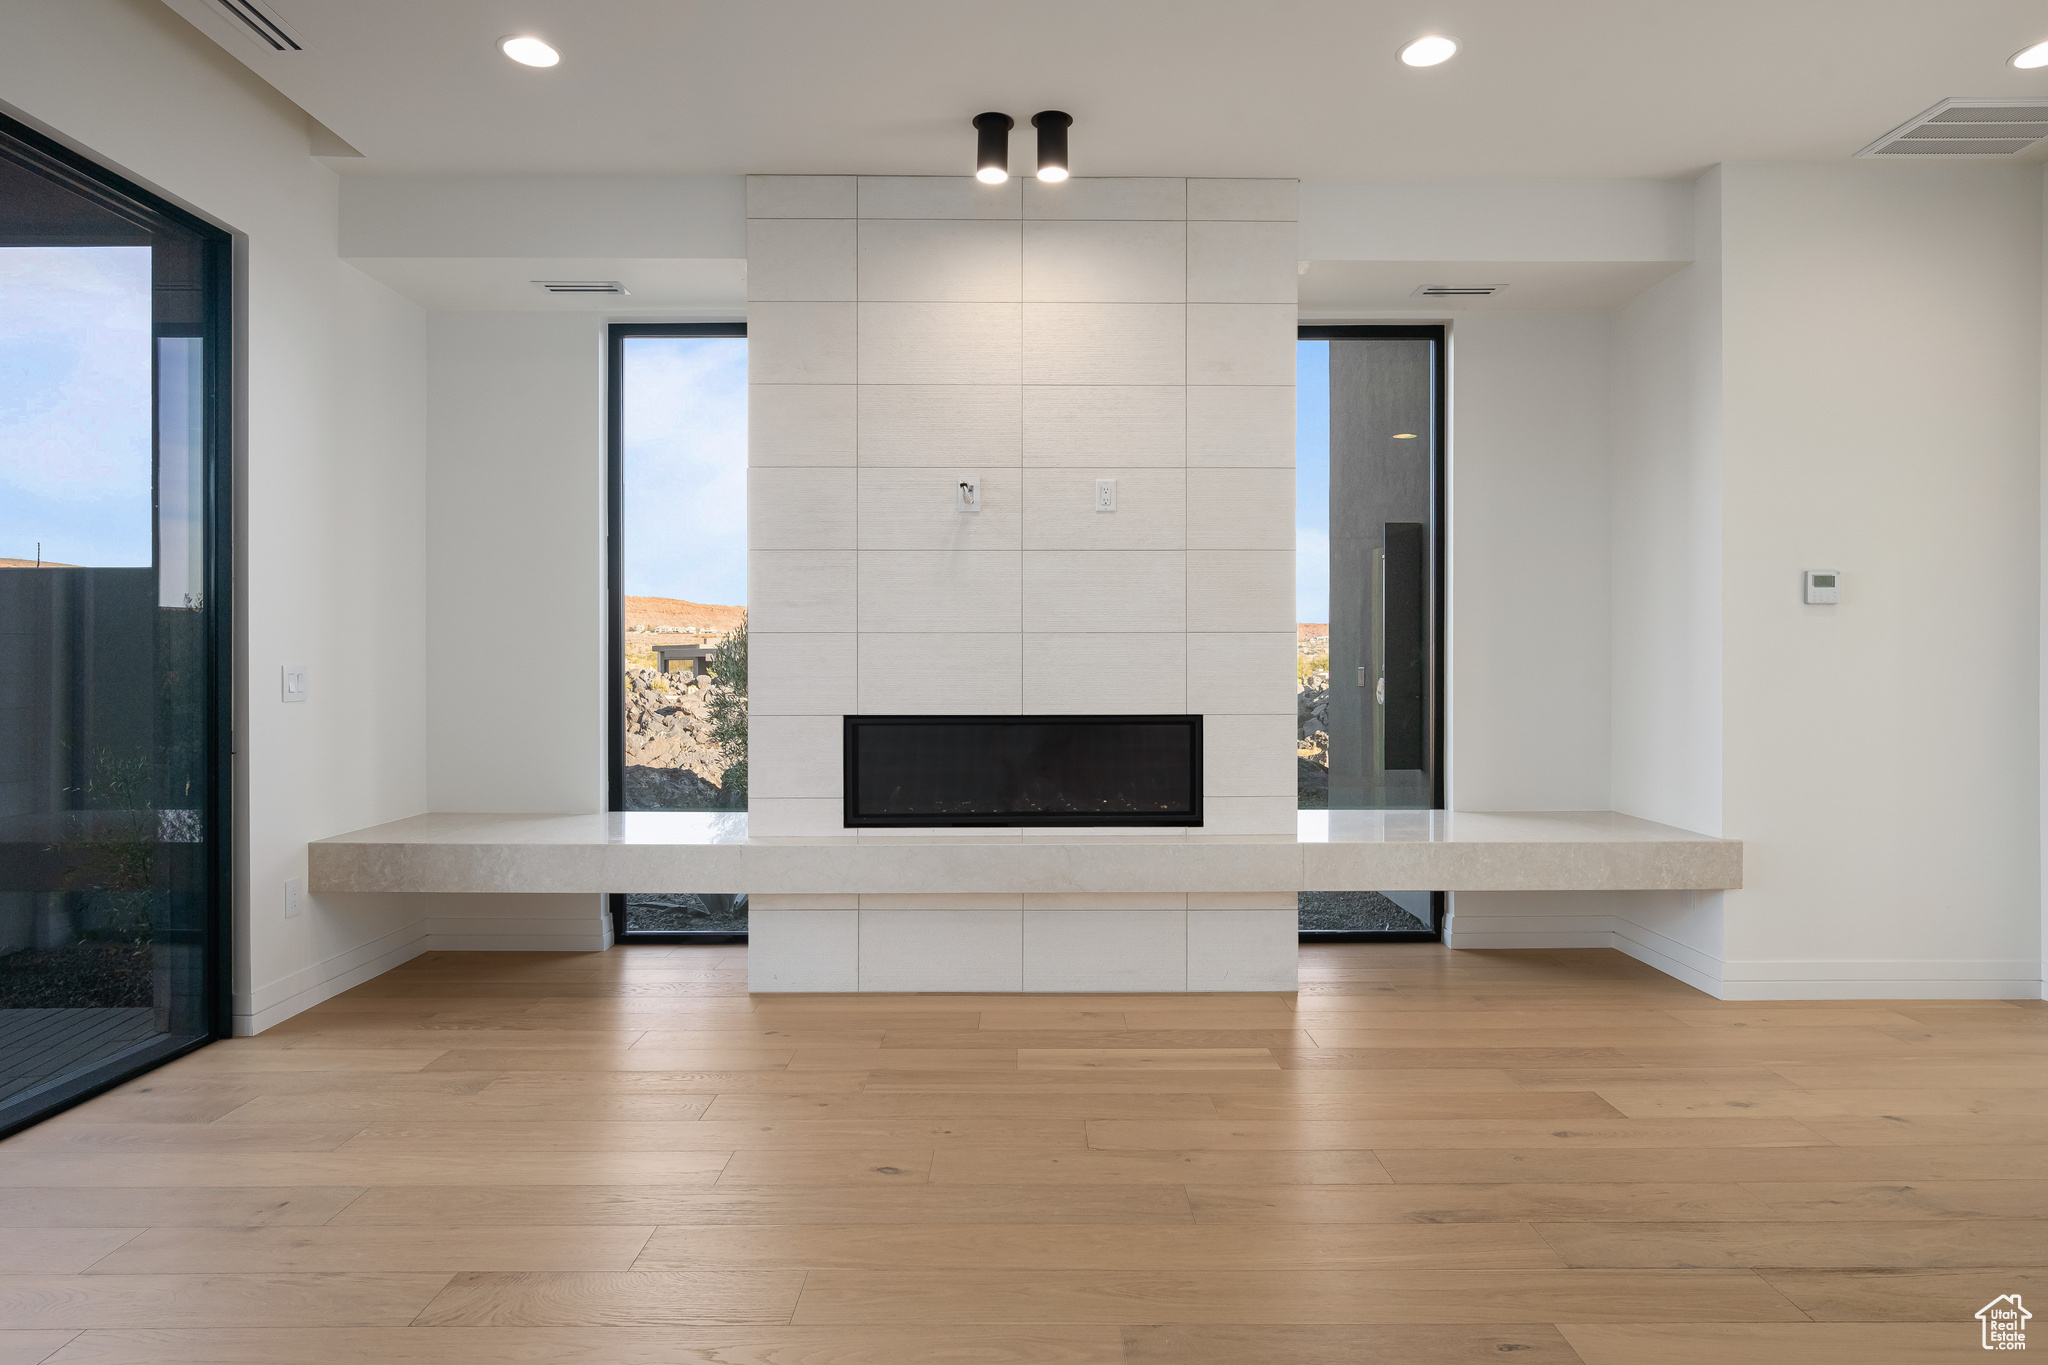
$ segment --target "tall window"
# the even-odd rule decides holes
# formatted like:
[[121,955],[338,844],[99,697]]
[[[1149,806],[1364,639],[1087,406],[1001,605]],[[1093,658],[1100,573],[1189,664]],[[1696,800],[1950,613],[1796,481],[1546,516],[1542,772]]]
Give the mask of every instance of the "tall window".
[[[1442,615],[1444,330],[1436,326],[1303,327],[1298,345],[1297,554],[1298,785],[1301,809],[1336,812],[1426,810],[1442,806]],[[1441,918],[1440,896],[1428,892],[1365,889],[1303,894],[1300,927],[1307,934],[1434,937]]]
[[11,121],[0,119],[0,1134],[46,1115],[227,1031],[228,629],[227,622],[228,236],[161,202]]
[[[619,811],[742,812],[747,808],[747,648],[746,607],[747,350],[743,324],[615,324],[611,329],[610,407],[612,639],[620,676],[613,697],[612,806]],[[615,934],[624,939],[744,935],[746,928],[745,896],[680,890],[672,893],[614,896]]]

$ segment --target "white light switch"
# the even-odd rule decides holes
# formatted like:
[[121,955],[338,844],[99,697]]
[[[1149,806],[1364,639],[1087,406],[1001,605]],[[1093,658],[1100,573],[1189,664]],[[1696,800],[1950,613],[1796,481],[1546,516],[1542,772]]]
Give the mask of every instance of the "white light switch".
[[303,664],[283,665],[281,669],[281,686],[282,700],[286,702],[305,702],[308,698],[308,666]]
[[979,513],[981,506],[978,475],[961,477],[958,483],[956,509],[960,513]]
[[1096,479],[1095,484],[1094,510],[1098,512],[1114,512],[1116,508],[1116,479]]
[[287,878],[284,884],[284,917],[293,917],[302,913],[304,908],[304,880],[300,878]]

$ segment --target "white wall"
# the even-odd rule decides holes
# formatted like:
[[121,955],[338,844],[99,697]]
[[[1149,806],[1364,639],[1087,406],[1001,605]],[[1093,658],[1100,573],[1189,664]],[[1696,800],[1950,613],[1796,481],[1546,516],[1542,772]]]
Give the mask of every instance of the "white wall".
[[1721,337],[1720,174],[1718,168],[1702,178],[1696,190],[1698,260],[1616,311],[1612,332],[1613,374],[1610,551],[1612,631],[1612,809],[1711,835],[1721,833]]
[[[2038,995],[2041,981],[2040,656],[2041,195],[2037,166],[1847,164],[1719,167],[1696,187],[1695,263],[1627,303],[1611,319],[1611,792],[1615,810],[1746,841],[1746,888],[1731,893],[1456,897],[1453,941],[1461,946],[1613,945],[1727,998]],[[1804,568],[1840,569],[1846,589],[1839,607],[1804,607],[1798,593]],[[1460,619],[1454,671],[1497,645],[1503,630]],[[1467,699],[1452,721],[1462,745],[1501,705]],[[1473,585],[1458,582],[1453,600],[1468,614]],[[1453,526],[1462,541],[1475,531],[1469,513]]]
[[1501,314],[1458,317],[1452,331],[1449,767],[1448,801],[1455,810],[1606,810],[1609,804],[1608,655],[1608,320],[1603,314]]
[[[1935,165],[1729,165],[1722,182],[1724,288],[1724,832],[1746,840],[1746,889],[1727,895],[1727,992],[1745,996],[2032,995],[2039,988],[2039,820],[2040,166],[2000,164]],[[1840,606],[1802,606],[1799,573],[1809,567],[1842,571]]]
[[606,810],[605,611],[604,318],[585,315],[558,317],[522,314],[433,314],[429,324],[428,375],[433,396],[428,463],[428,801],[434,810],[576,813]]
[[[432,314],[428,329],[429,420],[427,609],[428,809],[440,811],[584,813],[606,810],[606,620],[604,415],[605,319],[597,315]],[[438,949],[598,950],[607,945],[605,898],[596,894],[417,897]]]
[[425,176],[351,175],[342,188],[339,251],[347,257],[450,258],[503,257],[744,258],[744,179],[739,176]]
[[[238,1029],[259,1029],[418,952],[424,933],[412,908],[396,898],[321,899],[289,922],[282,917],[283,880],[304,873],[307,840],[414,813],[425,807],[424,628],[423,313],[336,258],[337,178],[310,155],[307,117],[162,6],[143,0],[15,0],[0,23],[0,88],[13,106],[88,152],[246,235],[246,434],[238,475],[239,756],[235,1001]],[[310,664],[312,700],[300,706],[280,702],[277,670],[283,662]]]
[[1310,181],[1303,182],[1301,193],[1301,256],[1306,260],[1558,262],[1683,261],[1693,259],[1691,187],[1684,181],[1509,181]]

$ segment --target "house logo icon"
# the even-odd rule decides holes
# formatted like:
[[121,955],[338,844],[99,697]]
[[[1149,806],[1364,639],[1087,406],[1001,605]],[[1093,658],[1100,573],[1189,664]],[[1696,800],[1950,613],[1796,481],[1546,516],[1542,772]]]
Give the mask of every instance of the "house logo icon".
[[2023,1305],[2019,1294],[2009,1294],[1998,1297],[1974,1315],[1982,1324],[1982,1345],[1984,1350],[2026,1350],[2025,1325],[2032,1315]]

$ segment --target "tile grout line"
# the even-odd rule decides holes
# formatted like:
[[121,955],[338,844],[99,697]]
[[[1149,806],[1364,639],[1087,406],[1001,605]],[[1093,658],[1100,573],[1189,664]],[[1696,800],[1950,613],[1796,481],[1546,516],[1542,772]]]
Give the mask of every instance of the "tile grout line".
[[[862,177],[855,176],[853,181],[855,197],[854,216],[855,255],[854,260],[855,329],[854,338],[854,428],[856,481],[854,597],[853,642],[855,675],[854,686],[854,715],[865,714],[860,691],[860,661],[864,636],[861,621],[861,589],[866,553],[860,546],[858,511],[859,483],[865,466],[861,440],[861,400],[865,386],[861,366],[862,355],[859,251],[862,221],[860,198]],[[854,894],[853,899],[854,955],[853,993],[858,995],[862,989],[861,931],[862,916],[860,895]],[[797,1306],[793,1303],[790,1316],[793,1321]],[[842,791],[846,776],[841,772]]]
[[[1023,447],[1025,440],[1023,399],[1024,383],[1023,292],[1023,224],[1025,217],[1023,202],[1023,188],[1020,181],[1017,272],[1015,293],[1017,300],[1016,348],[1017,362],[1015,384],[1019,420],[1014,454],[1018,473],[1019,519],[1018,547],[1014,552],[1016,568],[1018,621],[1017,635],[1019,646],[1017,714],[1028,714],[1026,684],[1026,657],[1022,648],[1025,618],[1024,500]],[[1020,984],[1023,968],[1023,934],[1020,920]]]
[[[861,187],[863,177],[856,176],[853,181],[855,198],[854,213],[855,254],[854,259],[855,330],[854,337],[854,428],[856,481],[853,644],[855,677],[854,682],[854,715],[866,714],[861,696],[860,665],[864,635],[861,617],[861,591],[866,553],[860,546],[858,508],[861,474],[866,468],[861,438],[861,401],[865,387],[861,364],[862,358],[859,250],[863,218],[861,212]],[[858,995],[863,988],[861,897],[855,893],[853,900],[854,954],[853,994]],[[792,1303],[791,1318],[793,1322],[798,1304]],[[841,771],[842,792],[846,775]],[[801,1301],[802,1286],[796,1300]]]
[[[1187,538],[1188,402],[1190,379],[1188,364],[1188,300],[1192,291],[1192,268],[1190,244],[1191,224],[1188,207],[1189,180],[1181,180],[1181,231],[1183,258],[1182,308],[1183,314],[1183,358],[1181,391],[1181,436],[1180,443],[1182,478],[1181,515],[1182,548],[1180,556],[1182,613],[1181,637],[1183,654],[1182,713],[1189,713],[1192,697],[1192,674],[1195,664],[1189,627]],[[1192,926],[1189,920],[1183,928],[1183,972],[1185,985],[1189,948],[1187,939]]]

